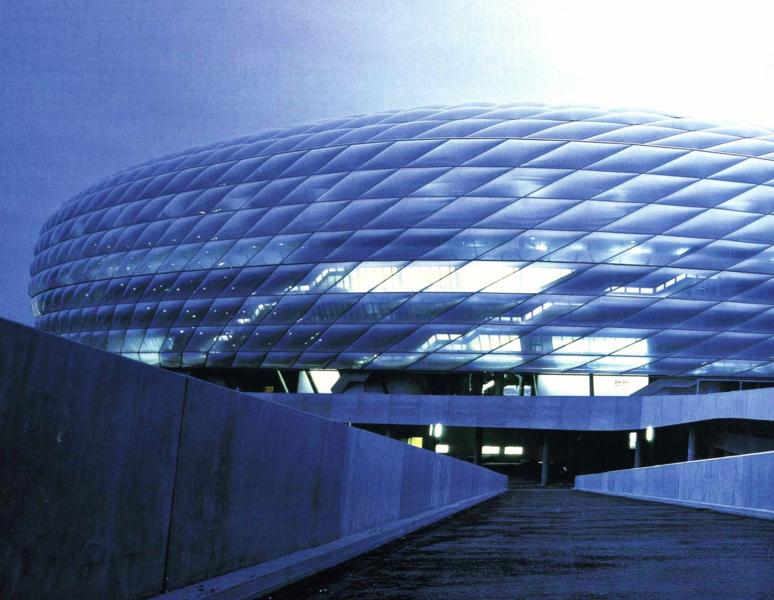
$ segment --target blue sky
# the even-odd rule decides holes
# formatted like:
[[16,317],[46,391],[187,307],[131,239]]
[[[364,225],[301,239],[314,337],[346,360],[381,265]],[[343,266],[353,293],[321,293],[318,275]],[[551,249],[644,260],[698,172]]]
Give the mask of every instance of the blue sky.
[[645,2],[517,0],[325,1],[170,1],[94,2],[9,0],[0,3],[0,133],[0,257],[0,315],[24,322],[32,322],[26,290],[32,249],[43,221],[70,196],[116,170],[168,152],[280,125],[392,108],[477,101],[532,101],[634,106],[695,116],[774,125],[774,51],[769,31],[774,11],[767,2]]

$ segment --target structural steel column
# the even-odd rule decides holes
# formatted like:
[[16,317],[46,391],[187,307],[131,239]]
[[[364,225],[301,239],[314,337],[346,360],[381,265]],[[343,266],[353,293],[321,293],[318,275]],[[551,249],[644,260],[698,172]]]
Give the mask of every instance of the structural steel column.
[[546,430],[543,434],[541,478],[540,485],[544,487],[548,485],[549,481],[549,435]]
[[642,464],[641,458],[642,456],[642,445],[644,437],[644,431],[640,430],[636,432],[635,454],[634,457],[634,468],[640,468]]
[[696,459],[697,432],[697,427],[694,423],[688,427],[688,437],[687,454],[686,461],[692,461]]

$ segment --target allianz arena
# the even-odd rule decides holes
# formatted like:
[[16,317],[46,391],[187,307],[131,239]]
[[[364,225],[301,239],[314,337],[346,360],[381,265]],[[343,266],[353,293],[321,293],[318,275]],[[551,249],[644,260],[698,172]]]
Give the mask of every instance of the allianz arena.
[[383,112],[272,130],[178,153],[122,171],[70,199],[46,222],[36,247],[30,291],[38,328],[152,364],[181,369],[330,369],[374,372],[569,373],[774,379],[774,162],[774,131],[643,112],[572,106],[480,104]]

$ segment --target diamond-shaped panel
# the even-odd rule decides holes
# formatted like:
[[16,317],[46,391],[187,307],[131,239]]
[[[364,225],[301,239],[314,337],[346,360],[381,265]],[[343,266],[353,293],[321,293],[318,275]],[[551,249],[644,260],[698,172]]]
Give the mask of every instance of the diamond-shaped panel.
[[124,170],[72,198],[46,222],[35,250],[30,291],[38,327],[132,358],[169,367],[320,368],[624,373],[769,376],[773,273],[771,216],[774,204],[774,131],[643,112],[534,104],[480,105],[381,112],[276,129],[177,153]]

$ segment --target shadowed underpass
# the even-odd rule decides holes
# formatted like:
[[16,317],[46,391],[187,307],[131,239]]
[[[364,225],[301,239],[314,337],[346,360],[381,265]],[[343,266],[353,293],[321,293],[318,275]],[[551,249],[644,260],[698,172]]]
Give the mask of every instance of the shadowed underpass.
[[761,599],[774,597],[774,522],[746,518],[646,502],[587,494],[563,488],[544,489],[514,484],[506,494],[322,574],[271,594],[273,600],[313,598],[356,599],[404,599],[629,598],[688,598]]

